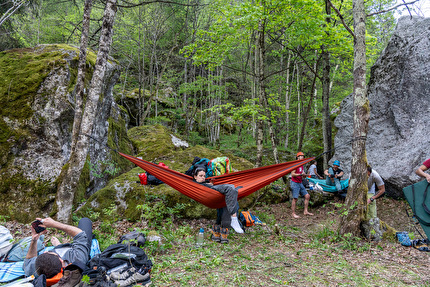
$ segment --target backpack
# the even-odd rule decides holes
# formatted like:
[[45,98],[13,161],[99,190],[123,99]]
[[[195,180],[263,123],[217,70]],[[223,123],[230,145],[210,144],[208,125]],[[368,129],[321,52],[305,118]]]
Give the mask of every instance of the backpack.
[[129,244],[134,246],[141,247],[143,246],[146,240],[145,236],[143,233],[136,231],[132,231],[120,237],[118,244]]
[[241,211],[239,214],[239,220],[242,224],[243,226],[250,227],[255,225],[255,219],[253,215],[248,211]]
[[206,177],[212,176],[208,174],[212,174],[212,171],[208,164],[210,160],[206,158],[197,159],[199,158],[197,157],[195,157],[192,166],[184,173],[190,176],[193,176],[194,171],[198,168],[204,169],[206,173]]
[[136,246],[131,245],[127,244],[113,244],[108,247],[101,253],[94,256],[88,263],[89,270],[95,270],[102,269],[106,270],[106,273],[110,273],[110,270],[122,265],[126,263],[129,268],[134,267],[137,269],[141,269],[143,268],[149,271],[152,267],[152,261],[148,259],[148,258],[144,250]]
[[[157,185],[165,183],[154,176],[152,175],[148,172],[146,172],[138,174],[140,181],[141,184],[144,185]],[[167,169],[169,168],[168,166],[161,162],[160,163],[159,161],[158,166],[160,166]]]
[[9,230],[5,227],[0,225],[0,261],[4,260],[3,259],[8,253],[11,249],[13,245],[13,238]]
[[211,170],[211,174],[207,176],[216,176],[221,175],[226,173],[230,173],[231,169],[229,158],[225,156],[221,157],[218,157],[213,159],[209,161],[208,166],[209,166]]
[[[22,239],[17,243],[13,245],[13,246],[7,255],[6,259],[3,261],[12,262],[24,261],[24,260],[27,254],[32,240],[31,236]],[[45,248],[45,246],[43,242],[44,240],[44,235],[40,235],[39,239],[37,242],[37,252],[38,252]]]

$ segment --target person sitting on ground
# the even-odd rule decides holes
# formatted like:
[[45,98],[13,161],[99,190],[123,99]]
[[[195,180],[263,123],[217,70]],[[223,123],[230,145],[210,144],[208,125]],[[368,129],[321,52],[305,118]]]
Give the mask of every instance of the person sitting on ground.
[[429,158],[415,171],[417,175],[418,175],[425,178],[426,179],[429,184],[430,182],[430,175],[429,173],[425,173],[430,167],[430,158]]
[[55,247],[50,251],[37,255],[37,242],[41,234],[45,234],[48,230],[45,230],[40,233],[36,233],[35,229],[31,226],[32,239],[23,266],[26,276],[34,275],[37,276],[44,274],[47,279],[47,286],[50,286],[58,282],[62,276],[62,269],[72,263],[82,263],[85,265],[89,258],[91,248],[92,236],[92,223],[90,219],[86,218],[82,218],[79,222],[78,227],[73,226],[61,223],[49,217],[44,219],[36,218],[43,223],[39,226],[46,228],[54,228],[62,231],[73,238],[72,244],[60,244],[56,238],[51,241]]
[[319,178],[317,179],[322,179],[322,177],[318,174],[317,169],[317,165],[316,167],[317,162],[318,161],[314,160],[312,162],[311,160],[311,165],[308,170],[308,173],[311,178],[315,179]]
[[324,171],[324,173],[327,177],[326,178],[326,184],[332,186],[336,186],[337,191],[339,192],[342,190],[340,181],[344,173],[342,169],[340,169],[340,161],[336,159],[333,163],[333,167],[331,167],[328,169]]
[[[376,203],[375,199],[376,199],[382,196],[385,192],[385,186],[384,182],[378,173],[369,166],[367,167],[368,183],[367,208],[367,219],[377,218],[377,210]],[[378,188],[378,192],[376,195],[375,183]]]
[[[303,181],[303,177],[306,176],[303,166],[300,166],[295,170],[291,172],[292,177],[291,180],[291,186],[293,199],[291,204],[292,214],[293,218],[301,218],[295,213],[296,205],[299,195],[304,196],[305,199],[304,204],[304,215],[308,215],[312,216],[313,214],[308,211],[308,207],[310,198],[310,196],[306,190],[302,182]],[[304,160],[304,156],[303,152],[298,152],[296,156],[296,159],[300,160]]]
[[[215,190],[225,195],[226,208],[228,212],[227,215],[223,213],[223,218],[229,217],[227,221],[231,221],[230,222],[229,226],[223,226],[226,227],[231,227],[238,233],[242,233],[244,232],[240,225],[238,221],[237,214],[239,207],[237,199],[238,195],[238,189],[234,185],[230,184],[226,184],[214,185],[206,180],[206,171],[202,168],[198,168],[193,172],[194,181],[205,186]],[[227,220],[222,220],[223,225],[228,225],[224,222]]]

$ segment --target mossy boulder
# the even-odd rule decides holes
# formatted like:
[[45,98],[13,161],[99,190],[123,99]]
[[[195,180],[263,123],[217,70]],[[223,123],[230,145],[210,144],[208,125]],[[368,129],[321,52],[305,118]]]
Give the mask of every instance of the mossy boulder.
[[[142,205],[146,205],[156,209],[162,206],[167,210],[180,209],[180,215],[188,218],[215,217],[216,211],[207,207],[185,196],[166,184],[155,186],[140,184],[138,174],[144,172],[139,166],[111,180],[105,187],[94,194],[77,213],[82,216],[91,216],[96,213],[99,218],[107,217],[111,206],[116,206],[116,212],[123,218],[134,221],[140,219],[143,213]],[[212,159],[221,156],[229,156],[233,172],[253,168],[253,164],[246,160],[230,154],[222,154],[218,151],[201,146],[193,146],[188,148],[175,146],[172,141],[172,136],[179,137],[162,125],[142,126],[131,129],[128,133],[130,138],[137,150],[137,155],[148,161],[165,163],[169,168],[184,173],[190,166],[195,156]],[[267,202],[277,202],[286,198],[273,196],[263,189],[244,198],[239,201],[240,207],[245,208],[253,204],[258,200],[263,200]]]
[[[37,216],[52,215],[52,207],[55,199],[58,177],[70,155],[71,136],[74,116],[74,88],[76,83],[79,49],[68,45],[41,45],[33,48],[8,50],[0,53],[0,107],[0,192],[0,214],[22,222],[29,222]],[[132,147],[126,135],[126,119],[122,110],[113,102],[112,87],[119,75],[118,65],[110,61],[107,68],[104,89],[100,98],[94,136],[97,141],[91,143],[89,160],[81,179],[77,200],[82,200],[88,193],[113,177],[102,169],[97,175],[97,167],[104,163],[112,162],[112,154],[103,144],[108,143],[130,153]],[[89,50],[86,66],[85,84],[88,89],[97,55]],[[125,160],[115,159],[122,165],[118,168],[128,169],[132,166]]]

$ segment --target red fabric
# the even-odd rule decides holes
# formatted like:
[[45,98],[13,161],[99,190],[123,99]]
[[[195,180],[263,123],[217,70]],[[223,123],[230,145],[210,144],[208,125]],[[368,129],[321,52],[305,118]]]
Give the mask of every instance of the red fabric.
[[[192,177],[170,169],[163,168],[152,163],[135,157],[124,154],[119,152],[120,155],[127,159],[186,196],[210,208],[221,208],[225,206],[225,197],[217,191],[193,181]],[[207,179],[213,179],[214,185],[225,184],[232,184],[238,187],[242,186],[238,192],[238,200],[247,196],[305,164],[316,158],[310,158],[267,166],[210,177]]]

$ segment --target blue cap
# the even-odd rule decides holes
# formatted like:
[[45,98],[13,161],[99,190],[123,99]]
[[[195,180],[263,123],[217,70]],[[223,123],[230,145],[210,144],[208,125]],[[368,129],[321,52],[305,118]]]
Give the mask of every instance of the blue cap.
[[203,233],[204,232],[204,228],[200,228],[200,231],[199,232]]
[[339,160],[335,160],[333,163],[333,165],[340,166],[340,161]]

